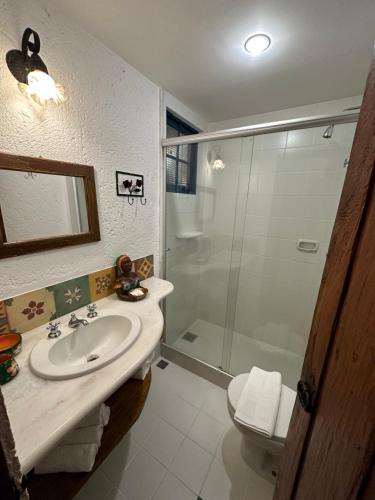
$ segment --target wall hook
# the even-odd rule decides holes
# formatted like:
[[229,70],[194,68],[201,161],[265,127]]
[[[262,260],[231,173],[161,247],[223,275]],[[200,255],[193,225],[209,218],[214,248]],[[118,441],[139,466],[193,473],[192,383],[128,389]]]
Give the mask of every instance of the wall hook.
[[148,199],[144,198],[144,204],[143,202],[143,198],[141,198],[140,203],[141,201],[141,205],[145,206],[147,202],[147,200]]
[[134,198],[132,198],[132,202],[130,202],[130,197],[128,197],[128,201],[129,205],[133,205],[134,203]]

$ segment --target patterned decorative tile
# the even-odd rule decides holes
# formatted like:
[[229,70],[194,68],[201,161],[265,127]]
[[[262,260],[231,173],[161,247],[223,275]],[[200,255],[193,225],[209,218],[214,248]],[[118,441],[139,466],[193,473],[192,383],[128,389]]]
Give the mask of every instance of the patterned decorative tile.
[[56,307],[56,315],[59,317],[73,311],[90,303],[90,299],[89,280],[87,275],[81,277],[75,278],[49,287],[48,289],[53,291]]
[[38,290],[21,295],[4,301],[10,329],[19,333],[24,333],[43,324],[48,322],[56,316],[56,307],[53,293],[47,289],[43,288]]
[[5,303],[2,301],[0,301],[0,334],[10,333],[10,328],[8,322]]
[[[73,311],[90,303],[103,298],[114,293],[113,286],[115,279],[115,268],[111,267],[85,276],[76,278],[45,288],[31,292],[12,298],[0,302],[0,334],[12,331],[20,333],[24,333],[46,323],[51,320]],[[153,263],[153,254],[143,258],[138,259],[133,262],[133,269],[143,280],[153,275],[154,270]]]
[[91,300],[93,302],[103,298],[114,293],[113,287],[115,280],[115,268],[111,267],[97,272],[92,273],[89,275],[89,285]]
[[153,259],[153,255],[149,255],[149,256],[135,260],[135,269],[138,275],[139,275],[144,279],[148,278],[152,276],[153,276],[154,268]]

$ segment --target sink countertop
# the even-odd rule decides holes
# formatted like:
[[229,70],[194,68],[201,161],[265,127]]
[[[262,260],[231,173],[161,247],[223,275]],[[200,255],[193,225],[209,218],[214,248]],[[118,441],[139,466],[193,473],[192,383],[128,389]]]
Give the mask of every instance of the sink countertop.
[[[142,325],[140,336],[131,347],[111,363],[93,372],[76,378],[65,380],[46,380],[33,374],[29,365],[30,351],[39,340],[47,337],[46,325],[30,331],[23,335],[23,349],[16,359],[21,369],[17,377],[1,389],[4,397],[15,441],[17,454],[24,474],[31,470],[39,460],[55,446],[66,433],[75,428],[81,419],[99,404],[104,401],[138,370],[157,346],[163,330],[163,316],[158,303],[173,291],[173,285],[166,281],[153,277],[141,283],[149,289],[149,294],[144,300],[137,302],[124,302],[119,300],[115,294],[96,302],[99,316],[131,311],[140,317]],[[61,332],[71,331],[67,326],[71,314],[59,318]],[[86,317],[86,307],[75,311],[79,318]]]

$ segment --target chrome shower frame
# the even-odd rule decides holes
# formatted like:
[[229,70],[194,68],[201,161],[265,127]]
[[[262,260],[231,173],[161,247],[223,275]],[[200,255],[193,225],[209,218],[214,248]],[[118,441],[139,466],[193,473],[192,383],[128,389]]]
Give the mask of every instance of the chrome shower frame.
[[[238,138],[242,138],[287,131],[330,126],[358,122],[359,111],[328,115],[322,115],[271,122],[223,130],[183,136],[161,140],[161,153],[162,163],[160,171],[162,175],[161,186],[161,203],[162,209],[160,223],[162,238],[160,245],[161,274],[164,279],[166,278],[166,238],[166,228],[165,219],[166,215],[165,202],[166,193],[165,170],[166,146],[189,144],[198,144],[204,142]],[[161,354],[171,361],[176,363],[193,372],[225,388],[232,378],[230,374],[182,352],[166,343],[166,332],[164,327],[161,348]],[[162,305],[164,317],[166,313],[165,298]]]

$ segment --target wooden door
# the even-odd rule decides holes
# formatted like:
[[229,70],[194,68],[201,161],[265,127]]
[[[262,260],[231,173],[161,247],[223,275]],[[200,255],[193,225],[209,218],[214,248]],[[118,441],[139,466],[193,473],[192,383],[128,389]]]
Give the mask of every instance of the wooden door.
[[297,399],[294,409],[273,500],[342,500],[372,498],[374,483],[371,469],[374,450],[375,424],[375,198],[374,188],[375,168],[375,59],[372,60],[346,178],[333,232],[306,353],[301,379],[311,390],[311,411],[305,411]]

